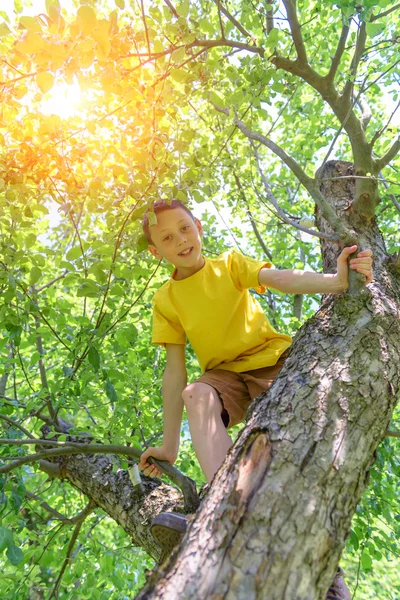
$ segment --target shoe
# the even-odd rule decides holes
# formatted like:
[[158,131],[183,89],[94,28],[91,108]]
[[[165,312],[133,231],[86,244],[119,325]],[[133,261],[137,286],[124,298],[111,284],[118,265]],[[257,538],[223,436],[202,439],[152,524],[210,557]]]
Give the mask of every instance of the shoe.
[[161,549],[161,554],[159,564],[163,563],[180,541],[186,531],[188,522],[191,520],[194,514],[183,515],[183,514],[171,512],[162,512],[153,519],[150,528],[153,537]]
[[349,590],[343,578],[344,572],[339,566],[333,582],[328,591],[326,596],[326,600],[351,600],[351,595]]

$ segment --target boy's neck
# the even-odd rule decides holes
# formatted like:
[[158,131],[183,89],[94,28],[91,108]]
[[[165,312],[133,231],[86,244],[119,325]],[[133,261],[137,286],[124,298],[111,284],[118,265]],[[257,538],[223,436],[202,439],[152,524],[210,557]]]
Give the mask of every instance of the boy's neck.
[[198,261],[193,265],[186,267],[176,267],[172,275],[172,278],[177,281],[185,279],[192,276],[203,268],[205,264],[205,259],[203,255],[200,255]]

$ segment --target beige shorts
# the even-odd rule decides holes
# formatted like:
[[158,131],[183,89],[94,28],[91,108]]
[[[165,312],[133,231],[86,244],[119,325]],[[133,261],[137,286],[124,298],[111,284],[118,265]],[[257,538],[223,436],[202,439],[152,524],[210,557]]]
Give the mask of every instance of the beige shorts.
[[275,365],[254,370],[239,373],[220,369],[213,369],[204,373],[195,381],[210,385],[217,391],[221,400],[223,406],[223,410],[221,416],[226,428],[232,427],[245,419],[247,409],[253,399],[260,395],[264,390],[268,390],[282,368],[290,350],[288,348],[280,357]]

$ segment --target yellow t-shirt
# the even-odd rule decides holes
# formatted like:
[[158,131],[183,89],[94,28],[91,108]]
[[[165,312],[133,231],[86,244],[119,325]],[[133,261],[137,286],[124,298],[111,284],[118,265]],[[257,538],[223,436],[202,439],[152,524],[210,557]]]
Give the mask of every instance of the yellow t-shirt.
[[266,289],[258,284],[258,273],[262,267],[271,268],[271,264],[246,257],[235,251],[228,251],[213,259],[205,257],[205,263],[202,269],[186,279],[176,281],[173,277],[157,290],[153,298],[153,325],[152,342],[158,344],[185,344],[187,336],[198,358],[202,372],[217,368],[237,372],[241,372],[274,365],[282,354],[292,343],[292,337],[279,333],[271,326],[260,305],[249,292],[250,287],[263,294]]

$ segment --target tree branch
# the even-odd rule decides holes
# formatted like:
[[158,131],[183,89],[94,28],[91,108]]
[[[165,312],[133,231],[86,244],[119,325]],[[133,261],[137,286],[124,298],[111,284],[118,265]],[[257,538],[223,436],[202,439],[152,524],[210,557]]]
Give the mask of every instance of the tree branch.
[[398,137],[389,149],[385,154],[385,155],[380,158],[375,160],[375,168],[376,172],[380,171],[391,162],[400,150],[400,134]]
[[[61,442],[43,439],[26,439],[18,440],[0,439],[0,444],[9,445],[16,445],[35,444],[39,446],[58,446],[47,450],[42,450],[33,454],[17,458],[2,456],[2,460],[12,460],[11,464],[0,466],[0,473],[7,473],[25,464],[29,464],[42,459],[73,454],[112,454],[129,456],[138,460],[143,451],[131,447],[116,445],[110,445],[94,443]],[[174,483],[181,489],[185,499],[185,504],[194,506],[198,502],[198,498],[194,481],[182,473],[166,461],[159,461],[152,457],[148,457],[148,462],[155,465]]]
[[51,515],[54,519],[62,521],[65,524],[73,525],[79,522],[87,516],[87,507],[71,518],[67,517],[59,512],[53,508],[39,496],[25,489],[25,496],[30,499],[40,503],[41,508],[42,508]]
[[[333,230],[345,241],[351,233],[343,224],[327,201],[325,199],[319,189],[319,184],[313,179],[307,175],[300,165],[279,146],[262,134],[249,130],[244,123],[235,116],[234,123],[241,131],[245,135],[250,139],[258,141],[267,147],[279,157],[290,169],[302,184],[309,192],[321,210],[324,217],[330,224]],[[229,110],[220,108],[213,104],[218,111],[229,115]],[[339,238],[332,238],[332,241],[339,241]],[[319,232],[314,235],[321,235]]]
[[10,418],[4,415],[0,414],[0,419],[5,421],[6,422],[11,426],[17,428],[30,438],[36,441],[36,439],[27,429]]
[[400,9],[400,3],[383,12],[376,15],[371,16],[370,21],[371,22],[373,22],[388,15],[389,14],[394,11]]
[[350,75],[346,83],[340,100],[341,104],[345,105],[349,104],[352,94],[354,86],[354,80],[356,76],[359,64],[365,48],[366,38],[367,38],[366,31],[366,25],[364,20],[358,30],[356,46],[355,50],[350,67]]
[[64,561],[59,574],[52,590],[48,598],[50,600],[54,597],[57,598],[57,591],[64,573],[67,567],[71,560],[71,556],[73,548],[85,519],[93,510],[96,505],[90,501],[86,508],[82,511],[84,515],[77,523],[69,543]]
[[163,0],[165,4],[166,4],[173,14],[178,20],[179,16],[176,10],[170,1],[171,0]]
[[[391,200],[394,205],[399,212],[400,212],[400,204],[397,200],[393,194],[388,194],[388,196]],[[389,185],[385,179],[382,173],[378,173],[381,178],[383,182],[385,188],[388,189],[389,187]]]
[[304,227],[300,225],[294,221],[288,218],[284,212],[279,205],[275,198],[267,180],[261,168],[259,156],[256,148],[252,140],[251,143],[256,159],[258,170],[262,179],[265,190],[270,201],[273,205],[283,220],[288,224],[300,230],[315,236],[333,241],[339,242],[339,237],[334,236]]
[[393,117],[397,111],[400,105],[400,101],[399,101],[390,116],[386,124],[383,128],[377,130],[372,139],[371,138],[370,146],[372,150],[377,140],[382,136],[384,132],[388,127]]
[[[347,39],[349,31],[349,25],[343,24],[339,40],[334,57],[333,56],[330,69],[326,77],[327,80],[333,83],[335,76],[345,49]],[[343,14],[342,19],[343,21]]]
[[217,7],[219,23],[220,24],[221,36],[224,40],[225,38],[225,34],[224,27],[221,15],[222,9],[221,3],[220,0],[215,0]]
[[289,22],[290,27],[294,44],[296,49],[298,60],[300,62],[304,65],[308,65],[308,60],[303,38],[302,36],[300,24],[297,17],[296,4],[296,0],[283,0]]
[[219,0],[217,0],[217,4],[218,4],[221,11],[232,23],[245,37],[252,38],[252,36],[236,19],[221,3]]
[[243,201],[247,207],[247,211],[249,218],[251,224],[255,235],[259,243],[261,248],[270,261],[273,262],[273,258],[271,254],[267,248],[257,227],[252,215],[249,204],[244,191],[240,180],[236,172],[232,171],[237,186]]
[[391,437],[400,438],[400,431],[396,431],[388,430],[386,432],[386,437]]
[[266,4],[268,6],[266,7],[271,6],[271,10],[267,10],[267,36],[274,27],[273,6],[273,0],[266,0]]

